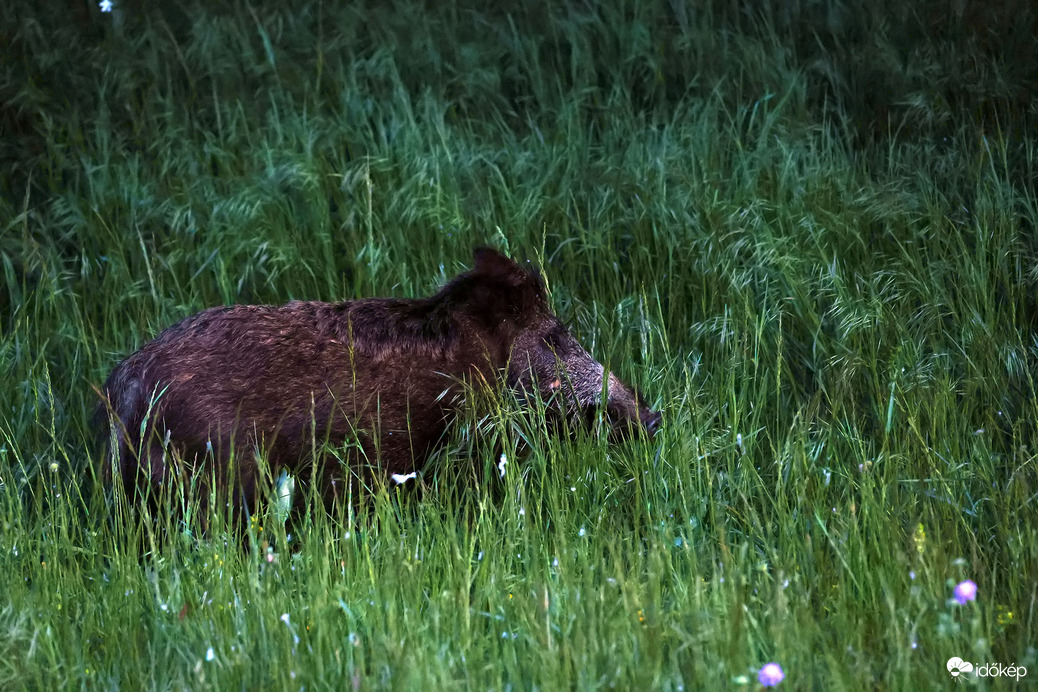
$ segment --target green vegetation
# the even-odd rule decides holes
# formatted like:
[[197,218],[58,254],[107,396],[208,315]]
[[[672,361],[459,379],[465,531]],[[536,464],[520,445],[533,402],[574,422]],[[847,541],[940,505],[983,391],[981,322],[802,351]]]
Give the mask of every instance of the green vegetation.
[[[780,662],[790,689],[948,688],[947,659],[1025,665],[1038,677],[1038,471],[1036,467],[1038,331],[1038,206],[1036,13],[1029,3],[853,3],[766,3],[755,9],[726,2],[525,3],[510,14],[432,3],[186,2],[179,8],[127,0],[107,15],[91,4],[37,3],[3,11],[0,30],[0,687],[109,689],[286,688],[752,688],[764,663]],[[314,513],[288,531],[271,513],[255,517],[245,548],[215,518],[205,536],[180,513],[141,523],[94,481],[100,432],[90,423],[96,388],[116,362],[170,323],[211,304],[425,294],[470,263],[473,245],[488,243],[543,265],[556,309],[593,354],[649,393],[667,419],[653,444],[539,441],[534,420],[491,420],[508,438],[531,437],[529,452],[497,480],[495,458],[473,460],[491,471],[482,482],[462,454],[447,453],[420,482],[378,491],[354,518]],[[975,602],[952,604],[952,586],[967,578],[979,586]]]

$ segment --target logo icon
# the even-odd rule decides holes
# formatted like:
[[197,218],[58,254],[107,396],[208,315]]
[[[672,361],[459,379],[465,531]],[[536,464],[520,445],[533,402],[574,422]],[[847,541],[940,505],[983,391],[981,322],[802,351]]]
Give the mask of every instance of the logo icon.
[[974,668],[973,664],[958,657],[952,657],[947,661],[946,668],[953,677],[956,678],[961,674],[972,672]]

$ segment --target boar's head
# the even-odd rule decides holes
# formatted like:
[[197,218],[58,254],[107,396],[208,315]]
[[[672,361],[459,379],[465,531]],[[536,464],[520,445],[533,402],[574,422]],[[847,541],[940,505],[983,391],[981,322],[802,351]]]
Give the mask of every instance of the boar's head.
[[[520,395],[538,394],[555,411],[573,423],[590,424],[602,408],[611,427],[610,439],[621,439],[640,431],[653,435],[659,430],[662,415],[648,407],[638,392],[624,383],[591,356],[552,311],[541,278],[497,252],[486,248],[476,250],[476,262],[472,276],[497,284],[493,294],[508,296],[504,310],[500,326],[508,332],[504,339],[511,346],[507,372],[508,385]],[[489,310],[490,314],[498,314],[498,310]]]

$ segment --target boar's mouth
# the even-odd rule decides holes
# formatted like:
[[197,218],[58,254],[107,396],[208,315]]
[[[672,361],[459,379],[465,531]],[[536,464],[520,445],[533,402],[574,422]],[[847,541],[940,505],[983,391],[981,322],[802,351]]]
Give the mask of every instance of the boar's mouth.
[[636,417],[632,417],[625,411],[617,411],[611,406],[607,406],[607,419],[610,425],[609,442],[620,442],[628,440],[636,436],[643,435],[649,438],[654,437],[659,431],[662,425],[662,414],[640,405]]
[[611,442],[625,441],[636,436],[654,437],[660,430],[662,423],[662,414],[644,405],[640,392],[624,384],[610,372],[609,377],[609,387],[605,412],[610,428],[609,438]]

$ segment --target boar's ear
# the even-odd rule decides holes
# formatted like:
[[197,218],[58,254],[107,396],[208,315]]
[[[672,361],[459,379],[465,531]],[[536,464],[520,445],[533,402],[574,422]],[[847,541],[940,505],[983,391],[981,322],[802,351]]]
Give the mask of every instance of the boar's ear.
[[474,250],[474,256],[475,262],[474,273],[493,277],[504,281],[513,286],[519,286],[529,281],[529,275],[523,268],[503,254],[492,248],[480,246]]
[[[475,264],[472,274],[507,289],[503,296],[507,303],[507,311],[513,315],[531,316],[540,313],[546,304],[546,294],[542,280],[538,274],[527,270],[498,251],[487,247],[479,247],[474,250]],[[493,310],[487,310],[488,314],[499,314]]]

